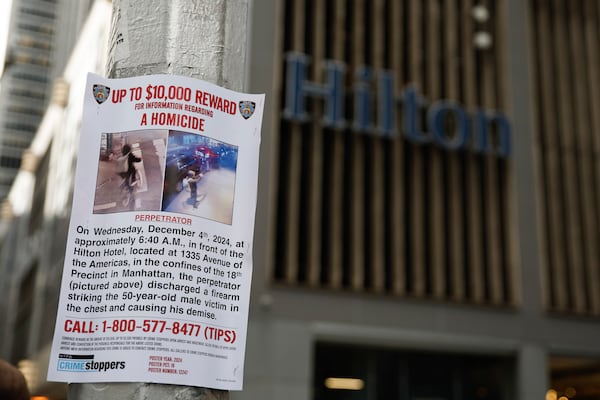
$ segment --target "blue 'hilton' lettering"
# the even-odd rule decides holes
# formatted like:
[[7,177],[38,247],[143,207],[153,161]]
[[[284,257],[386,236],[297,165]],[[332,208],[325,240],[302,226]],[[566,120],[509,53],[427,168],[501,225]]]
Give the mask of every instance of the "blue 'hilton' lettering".
[[[420,94],[414,85],[408,85],[398,96],[394,92],[394,79],[391,71],[383,70],[374,72],[371,68],[365,66],[357,70],[352,90],[354,111],[351,129],[357,132],[391,138],[399,137],[398,130],[394,122],[398,106],[401,105],[401,131],[407,139],[415,143],[434,143],[447,150],[469,149],[478,153],[494,154],[500,157],[509,157],[511,150],[510,140],[511,132],[510,123],[504,114],[498,111],[475,110],[471,117],[461,104],[447,100],[441,100],[430,103]],[[286,83],[285,104],[283,118],[302,123],[311,121],[311,117],[306,110],[306,97],[318,98],[324,101],[324,110],[321,120],[323,126],[336,129],[348,127],[344,112],[345,93],[344,82],[346,67],[344,63],[332,60],[325,61],[323,65],[325,72],[324,83],[311,82],[306,79],[309,56],[301,53],[291,52],[286,54]],[[421,114],[426,109],[427,132],[421,126]],[[452,132],[448,132],[448,126],[452,126]],[[374,104],[377,110],[372,110]]]

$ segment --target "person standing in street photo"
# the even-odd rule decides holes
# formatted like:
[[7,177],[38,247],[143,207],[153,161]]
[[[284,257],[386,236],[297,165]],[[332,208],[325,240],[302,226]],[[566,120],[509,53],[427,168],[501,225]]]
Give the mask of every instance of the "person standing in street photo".
[[133,163],[138,163],[142,161],[141,158],[135,156],[131,151],[131,147],[126,143],[122,148],[122,155],[117,159],[117,163],[120,168],[119,174],[125,181],[127,185],[132,186],[137,180],[136,173],[136,169]]
[[197,185],[201,177],[201,174],[197,174],[192,170],[188,170],[186,179],[190,192],[190,196],[189,200],[193,207],[197,208],[198,203],[197,196]]

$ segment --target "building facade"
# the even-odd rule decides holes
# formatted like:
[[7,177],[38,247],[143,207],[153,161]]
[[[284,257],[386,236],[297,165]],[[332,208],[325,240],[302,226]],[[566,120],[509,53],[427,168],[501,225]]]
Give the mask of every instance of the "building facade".
[[23,151],[29,147],[48,104],[53,80],[62,72],[91,4],[91,0],[78,1],[56,0],[13,0],[11,14],[4,69],[1,79],[0,96],[0,199],[5,198],[19,169]]
[[32,388],[32,392],[55,398],[65,398],[65,385],[52,385],[45,381],[46,369],[58,301],[74,180],[74,170],[77,157],[78,139],[83,107],[82,98],[87,72],[101,73],[105,69],[112,3],[102,0],[93,2],[88,15],[82,15],[76,43],[62,63],[64,67],[52,82],[51,89],[46,95],[49,100],[34,137],[24,152],[18,171],[2,205],[2,220],[0,224],[2,235],[2,247],[0,253],[0,290],[3,294],[0,304],[0,357],[12,362],[23,370]]
[[[600,283],[598,259],[600,215],[599,116],[600,102],[600,3],[595,0],[403,0],[257,0],[252,3],[248,92],[266,92],[254,250],[254,265],[244,390],[231,398],[296,399],[591,399],[600,398]],[[31,205],[6,225],[0,270],[12,280],[5,287],[12,300],[2,310],[11,322],[4,328],[3,356],[14,362],[42,358],[52,335],[52,307],[56,305],[68,211],[75,148],[60,144],[65,135],[50,135],[30,182]],[[71,154],[66,167],[55,168],[56,154]],[[40,382],[36,394],[57,388]],[[64,182],[60,196],[52,182]],[[76,106],[70,100],[62,110]]]
[[[256,254],[259,269],[255,283],[248,361],[268,359],[263,368],[247,369],[249,398],[287,396],[320,399],[447,398],[597,398],[598,366],[596,292],[598,214],[596,148],[599,15],[598,2],[536,1],[308,1],[255,2],[255,17],[268,15],[275,25],[255,25],[253,61],[251,92],[271,88],[262,155],[261,196],[257,219],[270,222],[257,230],[257,238],[267,238]],[[355,377],[365,382],[362,391],[328,390],[333,377]]]

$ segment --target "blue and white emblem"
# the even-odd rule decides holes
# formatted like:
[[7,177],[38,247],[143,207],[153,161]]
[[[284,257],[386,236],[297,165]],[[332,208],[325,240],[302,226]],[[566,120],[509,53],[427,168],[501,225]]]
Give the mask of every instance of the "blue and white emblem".
[[239,107],[240,113],[244,119],[246,119],[250,118],[253,114],[255,110],[255,106],[256,106],[255,102],[249,101],[240,101],[239,103]]
[[93,94],[95,99],[98,104],[101,104],[107,100],[109,96],[110,92],[110,88],[103,85],[96,84],[94,85],[93,86]]

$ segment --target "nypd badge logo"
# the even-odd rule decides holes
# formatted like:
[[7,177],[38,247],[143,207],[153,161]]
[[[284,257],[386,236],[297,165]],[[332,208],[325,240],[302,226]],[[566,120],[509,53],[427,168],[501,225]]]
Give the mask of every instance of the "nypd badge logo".
[[253,114],[255,110],[255,106],[256,106],[255,102],[249,101],[240,101],[239,103],[239,107],[240,113],[244,119],[246,119],[250,118]]
[[107,100],[109,96],[110,92],[110,88],[103,85],[96,84],[94,85],[93,86],[93,94],[95,99],[98,104],[101,104]]

